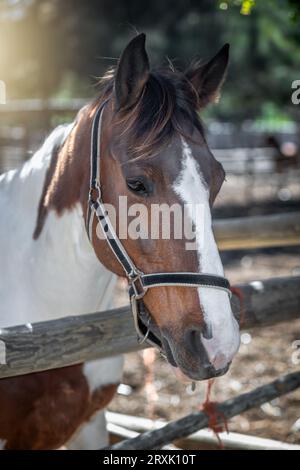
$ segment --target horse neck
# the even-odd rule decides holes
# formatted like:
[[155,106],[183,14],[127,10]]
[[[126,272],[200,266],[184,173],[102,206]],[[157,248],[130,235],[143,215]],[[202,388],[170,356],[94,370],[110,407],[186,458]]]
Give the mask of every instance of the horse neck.
[[65,170],[58,179],[48,196],[49,200],[46,205],[47,210],[38,236],[33,240],[33,235],[37,221],[38,208],[41,203],[41,195],[46,197],[45,185],[50,187],[53,181],[47,181],[47,168],[49,173],[53,150],[70,136],[72,126],[63,126],[54,131],[41,148],[19,171],[10,172],[0,179],[0,207],[2,228],[0,235],[1,262],[0,267],[0,327],[92,312],[98,309],[105,309],[110,307],[116,277],[101,265],[88,240],[85,228],[82,206],[78,200],[63,209],[52,205],[64,187],[67,188],[75,184],[71,179],[64,181],[74,169],[70,162],[64,166]]

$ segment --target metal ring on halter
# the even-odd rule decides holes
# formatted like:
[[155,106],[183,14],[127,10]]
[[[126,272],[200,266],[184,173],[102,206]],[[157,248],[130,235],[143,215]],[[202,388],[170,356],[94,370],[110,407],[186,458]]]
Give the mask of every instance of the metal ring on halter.
[[145,334],[140,327],[139,320],[141,323],[139,305],[137,300],[135,299],[134,295],[131,295],[131,305],[133,316],[135,329],[137,333],[138,343],[142,345],[145,341],[151,346],[156,348],[163,354],[161,343],[159,339],[154,336],[154,338],[149,338],[152,334],[150,327],[151,318],[149,313],[146,325],[142,323],[145,328],[148,328]]
[[138,338],[138,340],[139,344],[143,344],[147,339],[149,335],[150,331],[150,323],[151,319],[149,315],[148,318],[147,322],[145,326],[147,327],[147,331],[145,335],[144,334],[143,338]]

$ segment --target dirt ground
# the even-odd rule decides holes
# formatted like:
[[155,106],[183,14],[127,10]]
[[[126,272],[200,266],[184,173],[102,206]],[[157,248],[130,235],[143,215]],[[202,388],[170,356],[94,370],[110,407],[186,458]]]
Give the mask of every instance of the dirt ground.
[[[215,381],[213,389],[213,399],[219,402],[274,380],[281,374],[299,370],[300,364],[300,318],[296,321],[266,328],[262,330],[243,331],[241,335],[241,347],[228,373]],[[170,366],[156,353],[152,369],[153,375],[152,386],[145,386],[145,378],[147,374],[142,353],[126,354],[123,383],[130,387],[125,388],[127,395],[119,393],[108,408],[113,411],[156,419],[176,419],[199,409],[205,397],[207,383],[202,382],[197,384],[195,391],[192,391],[191,385],[180,383],[175,376]],[[228,428],[232,431],[294,443],[300,443],[300,389],[294,392],[230,420]],[[224,254],[223,258],[226,274],[232,284],[279,276],[300,275],[300,248],[295,249],[254,251]],[[127,302],[122,293],[119,299],[120,303]]]

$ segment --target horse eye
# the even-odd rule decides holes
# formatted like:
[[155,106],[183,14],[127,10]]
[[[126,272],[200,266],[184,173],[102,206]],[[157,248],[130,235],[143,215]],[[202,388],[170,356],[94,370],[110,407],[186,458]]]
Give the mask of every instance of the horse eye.
[[127,187],[132,191],[141,195],[147,195],[148,193],[147,189],[145,185],[141,180],[137,179],[128,179],[127,182]]

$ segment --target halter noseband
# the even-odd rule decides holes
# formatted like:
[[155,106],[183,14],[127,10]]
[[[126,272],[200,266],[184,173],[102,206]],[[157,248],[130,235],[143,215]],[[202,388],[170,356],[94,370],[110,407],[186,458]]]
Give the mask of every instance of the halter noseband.
[[135,328],[137,333],[139,343],[146,342],[162,351],[162,346],[160,341],[150,330],[150,326],[151,317],[146,313],[146,323],[141,321],[141,316],[145,315],[145,309],[142,299],[149,288],[165,286],[169,286],[192,287],[197,288],[201,287],[221,289],[231,295],[229,280],[220,276],[209,274],[202,274],[190,272],[170,272],[145,274],[137,268],[125,249],[117,235],[112,225],[101,196],[100,173],[100,143],[103,111],[107,100],[97,110],[92,124],[90,166],[91,167],[90,184],[86,225],[89,238],[92,244],[92,229],[95,215],[102,229],[105,239],[122,267],[125,273],[129,283],[129,293]]

